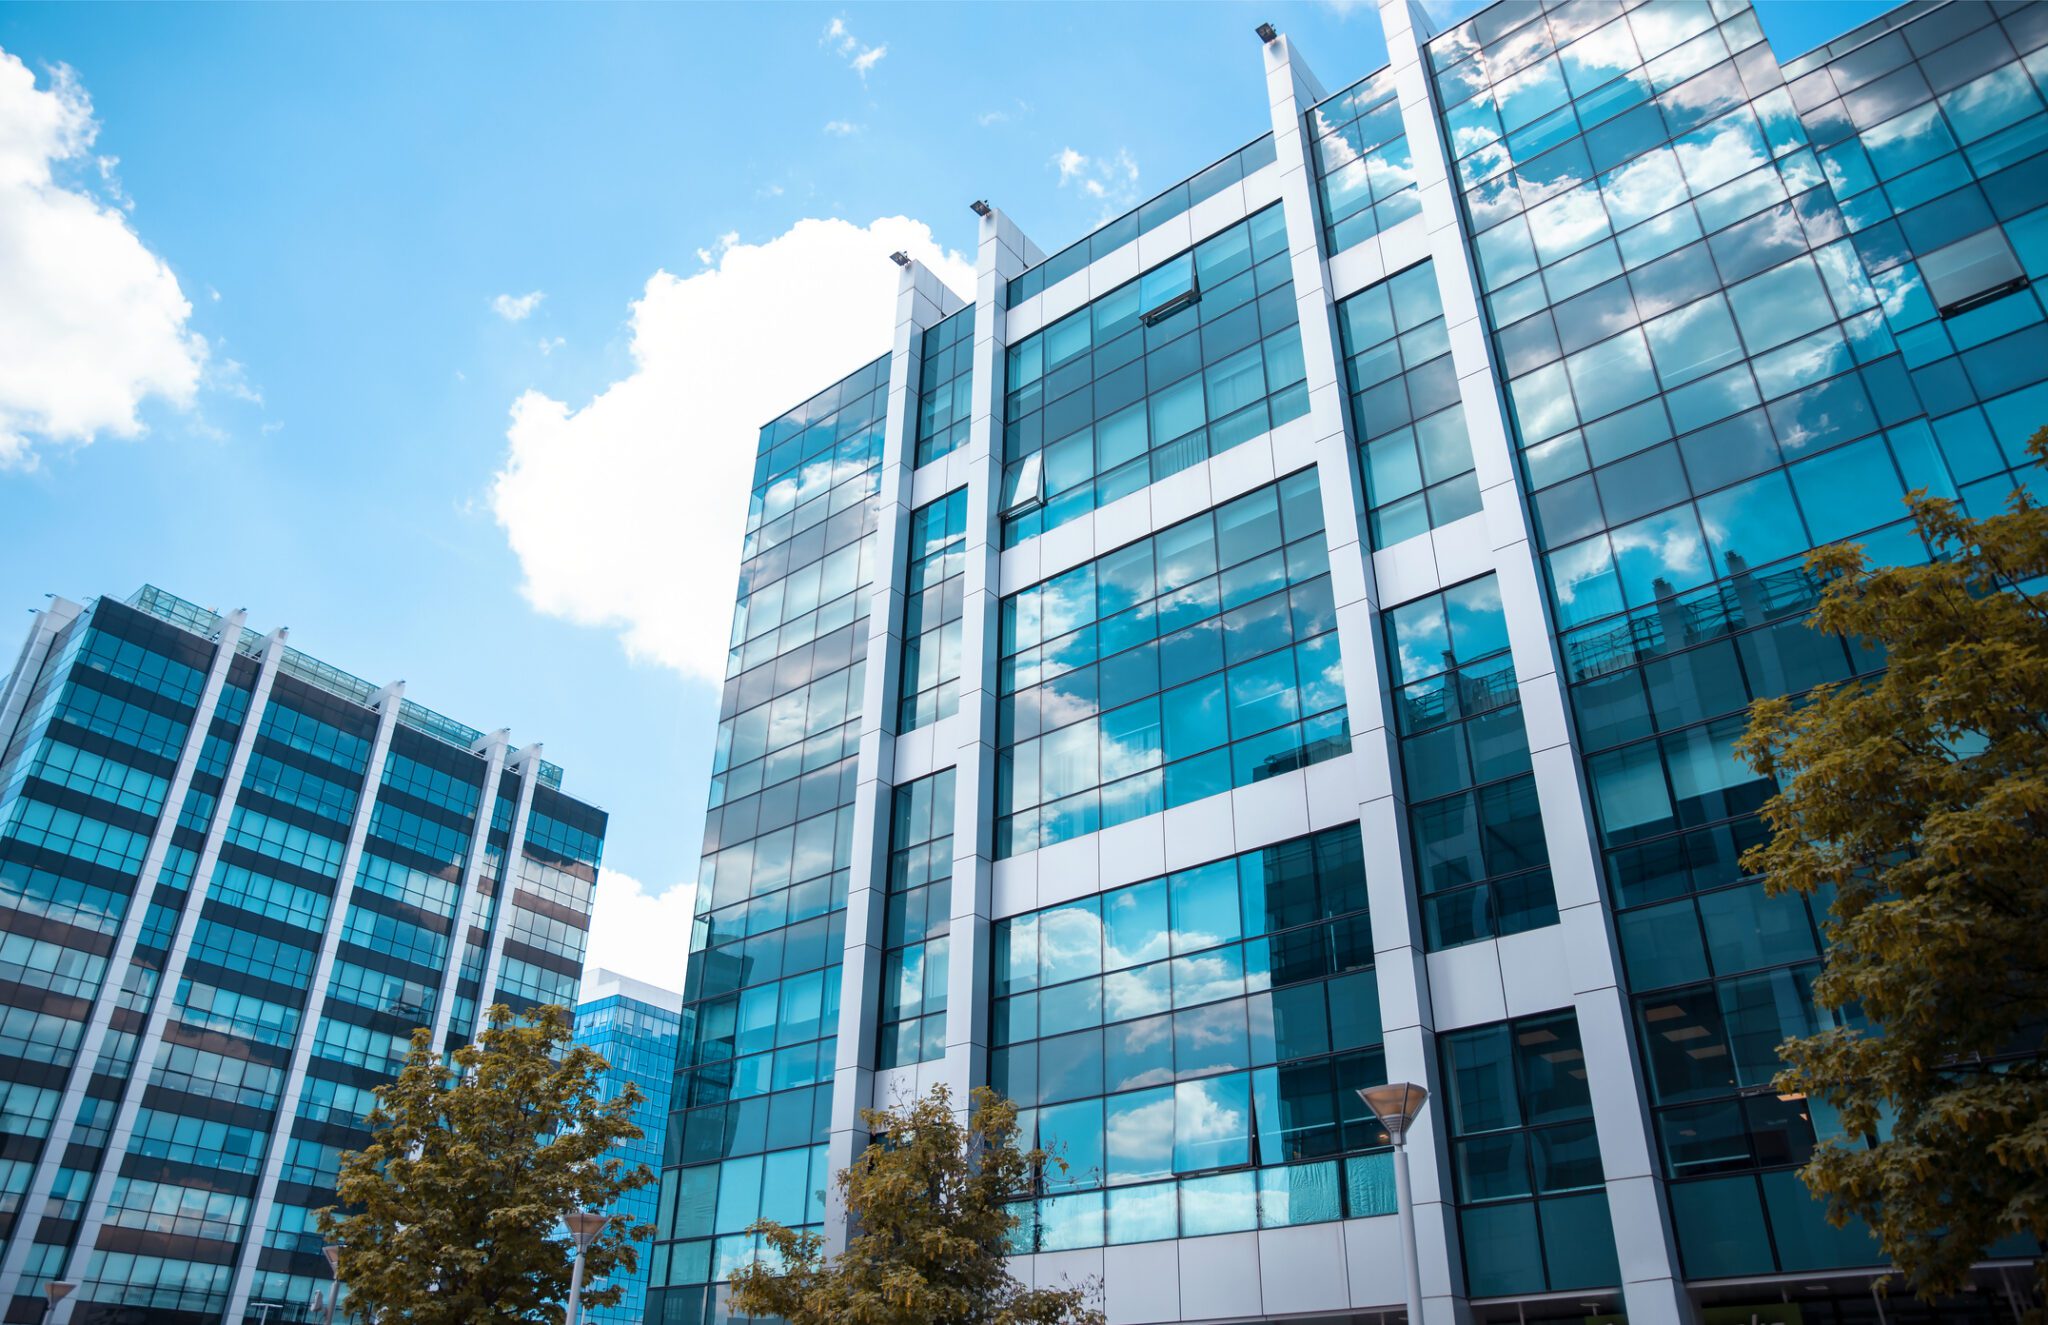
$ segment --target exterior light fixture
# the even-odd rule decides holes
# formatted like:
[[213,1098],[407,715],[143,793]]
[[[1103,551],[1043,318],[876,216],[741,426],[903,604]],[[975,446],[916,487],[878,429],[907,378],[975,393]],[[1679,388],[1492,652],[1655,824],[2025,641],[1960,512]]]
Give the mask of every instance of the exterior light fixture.
[[1422,1319],[1419,1268],[1413,1200],[1405,1141],[1407,1133],[1428,1097],[1428,1090],[1419,1084],[1397,1082],[1359,1089],[1356,1093],[1380,1122],[1393,1146],[1398,1216],[1406,1271],[1406,1303],[1409,1322],[1418,1322]]
[[891,260],[900,267],[907,268],[911,265],[912,261],[907,252],[898,250],[890,255]]
[[576,1250],[566,1314],[566,1325],[579,1325],[581,1317],[581,1294],[585,1269],[585,1258],[587,1250],[606,1225],[607,1217],[603,1212],[591,1210],[577,1210],[566,1213],[564,1219],[575,1245]]
[[1255,29],[1256,33],[1263,43],[1269,45],[1276,41],[1279,34],[1270,22],[1261,22]]
[[972,210],[976,215],[984,218],[990,215],[992,211],[990,204],[984,199],[979,199],[970,204]]

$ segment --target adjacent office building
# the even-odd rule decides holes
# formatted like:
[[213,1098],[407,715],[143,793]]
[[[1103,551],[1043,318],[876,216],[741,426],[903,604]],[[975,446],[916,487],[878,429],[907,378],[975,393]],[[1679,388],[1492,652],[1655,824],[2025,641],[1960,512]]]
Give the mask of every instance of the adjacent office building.
[[2032,280],[2048,271],[2048,4],[1912,2],[1808,55],[1781,62],[1744,0],[1505,0],[1438,34],[1406,0],[1380,2],[1390,64],[1320,83],[1285,34],[1246,34],[1246,70],[1272,108],[1248,145],[1050,257],[984,202],[974,291],[903,270],[892,350],[768,425],[761,434],[711,793],[647,1319],[677,1325],[723,1319],[719,1283],[754,1254],[756,1217],[844,1232],[820,1191],[864,1142],[855,1111],[929,1088],[993,1083],[1070,1164],[1019,1210],[1016,1273],[1034,1283],[1100,1276],[1111,1321],[1401,1318],[1404,1278],[1388,1153],[1356,1090],[1407,1079],[1432,1092],[1411,1140],[1424,1315],[1430,1322],[1994,1321],[2026,1301],[2025,1276],[1989,1260],[1970,1295],[1936,1307],[1871,1294],[1882,1260],[1863,1227],[1831,1227],[1795,1172],[1836,1119],[1771,1087],[1777,1043],[1828,1024],[1812,998],[1825,909],[1801,896],[1770,898],[1737,865],[1770,788],[1730,753],[1750,701],[1866,674],[1879,659],[1802,624],[1817,594],[1802,554],[1844,538],[1893,563],[1926,558],[1900,498],[1920,487],[1988,513],[2029,480],[2022,443],[2048,419],[2048,320]]
[[[679,1045],[681,999],[677,993],[601,968],[585,986],[586,996],[575,1008],[575,1043],[601,1054],[610,1066],[601,1083],[601,1098],[608,1101],[621,1095],[628,1083],[639,1087],[643,1098],[630,1115],[643,1134],[639,1141],[621,1143],[612,1154],[628,1166],[643,1166],[657,1175],[661,1168],[662,1141],[670,1107],[670,1088]],[[625,1291],[616,1306],[587,1308],[584,1317],[594,1325],[639,1325],[643,1318],[650,1243],[635,1244],[643,1260],[632,1275],[616,1274],[592,1287],[621,1286]],[[621,1195],[609,1213],[627,1217],[634,1226],[655,1224],[658,1189],[653,1183]]]
[[575,1003],[606,814],[562,792],[562,770],[500,732],[480,732],[287,646],[283,629],[256,634],[238,611],[220,615],[148,586],[126,600],[53,601],[37,615],[0,695],[0,1194],[0,1298],[8,1321],[39,1321],[50,1283],[74,1286],[51,1320],[153,1325],[304,1321],[332,1290],[314,1212],[332,1203],[339,1154],[368,1140],[359,1121],[402,1063],[416,1026],[450,1049],[471,1039],[480,1007]]

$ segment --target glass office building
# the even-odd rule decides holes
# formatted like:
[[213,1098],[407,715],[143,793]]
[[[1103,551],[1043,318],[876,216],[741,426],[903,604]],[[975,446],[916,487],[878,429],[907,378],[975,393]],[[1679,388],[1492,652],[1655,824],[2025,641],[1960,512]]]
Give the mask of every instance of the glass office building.
[[[638,1086],[644,1098],[631,1115],[644,1134],[639,1141],[622,1143],[611,1153],[628,1167],[642,1165],[655,1174],[660,1171],[663,1139],[669,1110],[671,1084],[681,1030],[681,1000],[679,994],[600,968],[585,985],[586,996],[575,1008],[575,1043],[601,1054],[610,1066],[601,1084],[601,1099],[616,1099],[628,1084]],[[644,1318],[648,1244],[637,1244],[642,1263],[632,1275],[615,1274],[592,1288],[620,1285],[625,1290],[617,1306],[588,1308],[584,1316],[595,1325],[637,1325]],[[622,1194],[609,1212],[626,1217],[636,1225],[655,1223],[658,1189],[653,1183]]]
[[480,732],[287,646],[283,629],[259,635],[243,622],[147,586],[125,600],[53,601],[38,613],[0,695],[0,1209],[0,1296],[7,1321],[40,1321],[50,1282],[76,1286],[52,1319],[142,1325],[305,1321],[332,1285],[314,1215],[333,1202],[339,1154],[367,1142],[359,1121],[402,1063],[417,1026],[451,1049],[473,1036],[479,1007],[575,1003],[607,816],[562,791],[562,770],[499,732]]
[[1501,0],[1438,32],[1409,0],[1379,3],[1389,62],[1323,85],[1284,34],[1257,43],[1271,116],[1214,165],[1048,258],[1001,209],[982,206],[976,289],[953,293],[915,264],[902,274],[893,352],[763,431],[687,995],[701,1015],[680,1064],[648,1318],[675,1325],[722,1319],[719,1281],[755,1251],[744,1229],[760,1214],[843,1233],[820,1189],[864,1142],[854,1111],[944,1084],[999,1086],[1069,1166],[1019,1207],[1016,1272],[1032,1283],[1099,1276],[1111,1321],[1401,1318],[1404,1277],[1386,1147],[1355,1092],[1391,1078],[1432,1091],[1411,1145],[1425,1318],[1433,1322],[1992,1321],[2026,1305],[2025,1247],[1994,1247],[1971,1295],[1936,1306],[1872,1295],[1882,1259],[1862,1226],[1831,1226],[1796,1171],[1839,1121],[1770,1087],[1778,1042],[1829,1025],[1810,992],[1825,946],[1825,904],[1768,896],[1737,865],[1770,790],[1731,754],[1750,702],[1870,673],[1882,660],[1803,624],[1817,593],[1803,554],[1846,538],[1891,564],[1926,558],[1901,498],[1920,487],[1988,513],[2030,479],[2022,444],[2048,416],[2048,152],[2048,4],[1911,2],[1813,52],[1782,61],[1745,0]]

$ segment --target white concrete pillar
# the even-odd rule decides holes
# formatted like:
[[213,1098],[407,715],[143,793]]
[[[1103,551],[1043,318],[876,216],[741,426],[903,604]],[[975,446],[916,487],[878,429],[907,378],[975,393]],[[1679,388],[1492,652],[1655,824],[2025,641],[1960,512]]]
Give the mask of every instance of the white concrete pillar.
[[1498,581],[1520,695],[1559,914],[1564,967],[1581,1035],[1628,1317],[1636,1325],[1678,1325],[1693,1318],[1651,1145],[1648,1109],[1619,971],[1619,951],[1600,879],[1601,866],[1549,602],[1528,515],[1498,363],[1481,309],[1480,286],[1459,210],[1457,189],[1444,153],[1437,98],[1420,49],[1431,33],[1425,16],[1408,0],[1382,0],[1379,5],[1428,234],[1427,248],[1442,300],[1482,504],[1482,516],[1444,539],[1482,538],[1484,546],[1448,560],[1490,565]]
[[[1433,1096],[1408,1139],[1425,1320],[1448,1324],[1468,1321],[1444,1126],[1442,1082],[1436,1070],[1435,1028],[1418,907],[1412,890],[1406,819],[1374,571],[1363,513],[1365,502],[1358,468],[1317,192],[1317,178],[1304,116],[1326,93],[1284,34],[1263,48],[1309,389],[1314,451],[1322,495],[1357,778],[1358,816],[1363,845],[1389,1079],[1414,1081],[1428,1086]],[[1389,1284],[1389,1303],[1399,1302],[1400,1284]]]

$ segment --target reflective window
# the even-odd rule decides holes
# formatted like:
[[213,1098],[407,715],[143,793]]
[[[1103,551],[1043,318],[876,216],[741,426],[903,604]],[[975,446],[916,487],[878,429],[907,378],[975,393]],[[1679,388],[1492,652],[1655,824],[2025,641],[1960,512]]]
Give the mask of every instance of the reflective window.
[[1318,104],[1308,113],[1307,122],[1315,155],[1321,208],[1328,252],[1337,253],[1420,213],[1420,200],[1391,70],[1383,70]]
[[1041,1198],[1024,1208],[1018,1250],[1057,1250],[1366,1216],[1392,1210],[1383,1134],[1355,1094],[1385,1077],[1359,833],[1353,825],[1001,921],[995,925],[991,1083],[1023,1106],[1024,1134],[1065,1162],[1046,1171]]
[[887,1068],[945,1057],[949,935],[952,893],[955,770],[949,769],[894,789],[884,930],[879,1068]]
[[1282,211],[1277,203],[1150,270],[1007,349],[1003,503],[1005,546],[1070,521],[1307,412],[1306,378]]
[[1496,578],[1490,575],[1395,608],[1384,617],[1398,693],[1395,704],[1417,882],[1422,899],[1426,945],[1433,950],[1553,924],[1558,918],[1518,690]]
[[997,854],[1029,851],[1305,766],[1348,750],[1348,730],[1319,493],[1312,469],[1291,476],[1002,600],[997,787]]
[[1479,511],[1479,494],[1433,264],[1425,262],[1342,301],[1337,313],[1369,506],[1369,528],[1374,547],[1384,547]]
[[913,512],[909,524],[908,568],[903,587],[905,599],[898,721],[898,731],[910,731],[958,712],[961,659],[962,604],[966,542],[967,490],[962,488]]
[[975,307],[971,304],[923,331],[922,340],[915,464],[922,466],[964,445],[968,438],[972,414]]
[[867,627],[889,360],[870,363],[762,429],[710,794],[684,994],[683,1035],[666,1131],[664,1174],[648,1314],[704,1298],[710,1283],[757,1256],[759,1241],[745,1231],[757,1216],[813,1228],[822,1221],[823,1146],[830,1115]]
[[1468,1292],[1477,1297],[1611,1286],[1620,1279],[1576,1014],[1565,1010],[1439,1036]]

